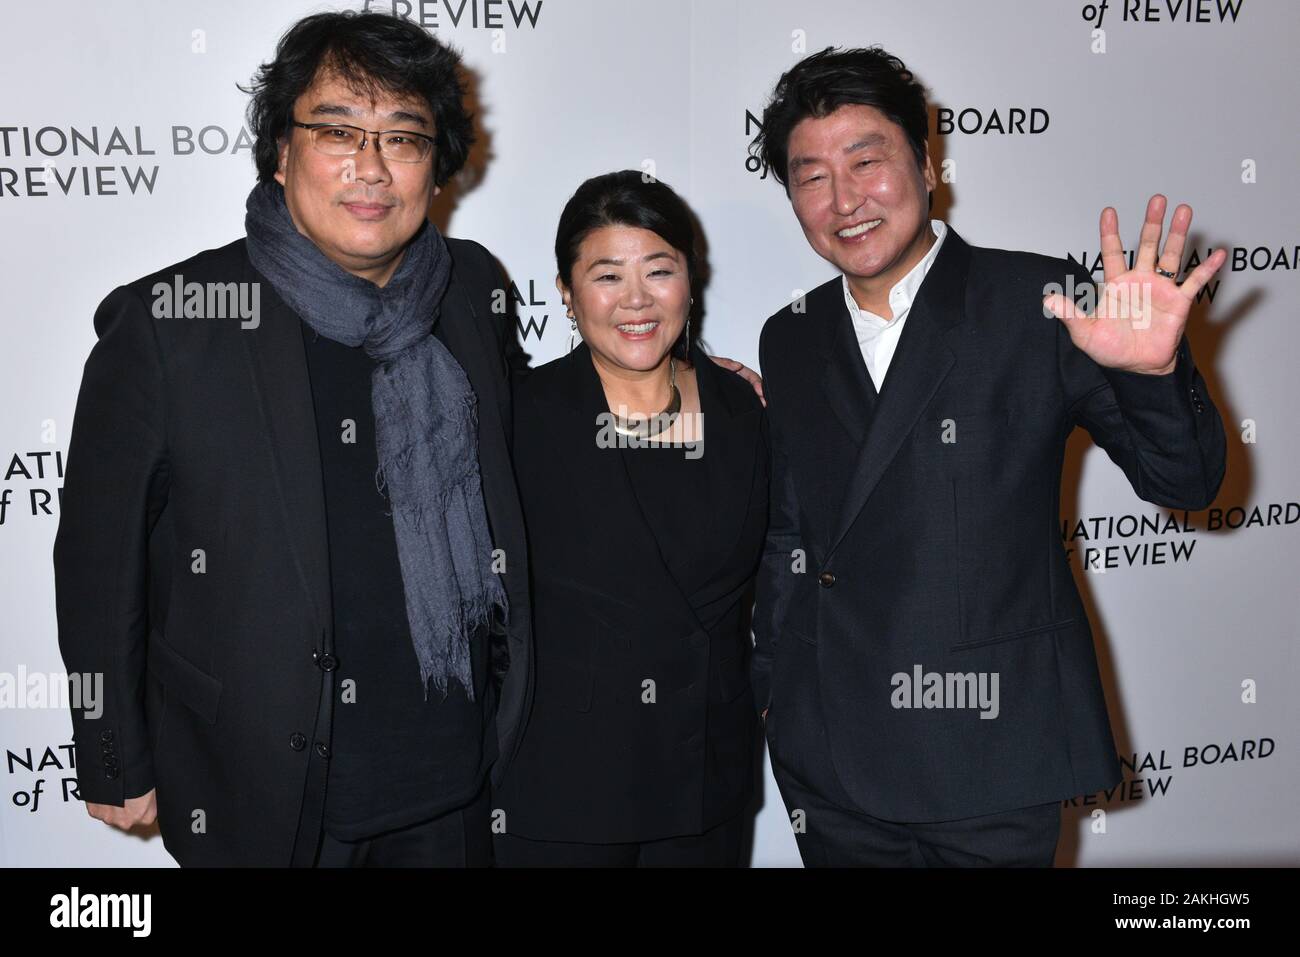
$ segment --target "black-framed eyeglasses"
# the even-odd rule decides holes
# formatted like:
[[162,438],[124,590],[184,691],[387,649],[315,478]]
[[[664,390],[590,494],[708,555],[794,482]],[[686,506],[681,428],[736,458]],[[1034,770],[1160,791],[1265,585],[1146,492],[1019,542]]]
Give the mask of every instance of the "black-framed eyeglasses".
[[332,123],[303,123],[291,119],[292,126],[304,128],[308,131],[314,149],[328,155],[339,156],[352,155],[365,148],[370,135],[374,136],[380,155],[386,159],[407,163],[418,163],[428,158],[434,145],[434,139],[422,133],[405,130],[393,130],[373,131],[346,124]]

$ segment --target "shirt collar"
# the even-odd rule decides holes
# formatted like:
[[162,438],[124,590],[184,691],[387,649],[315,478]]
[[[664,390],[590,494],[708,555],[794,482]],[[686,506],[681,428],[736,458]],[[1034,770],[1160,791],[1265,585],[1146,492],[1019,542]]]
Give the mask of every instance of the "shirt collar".
[[856,319],[869,317],[885,324],[891,324],[910,309],[924,279],[935,259],[947,232],[946,224],[942,220],[931,219],[930,224],[936,239],[924,257],[901,279],[891,288],[889,300],[894,319],[887,322],[881,316],[859,307],[851,292],[846,275],[842,276],[842,286],[847,308],[851,317]]

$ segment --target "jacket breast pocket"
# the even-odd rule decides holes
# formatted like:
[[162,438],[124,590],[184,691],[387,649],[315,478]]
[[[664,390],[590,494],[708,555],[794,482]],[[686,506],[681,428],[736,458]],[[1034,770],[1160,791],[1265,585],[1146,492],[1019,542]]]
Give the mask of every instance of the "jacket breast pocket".
[[150,632],[148,644],[147,669],[165,686],[168,703],[174,698],[183,703],[211,725],[216,723],[222,690],[221,681],[205,672],[183,656],[155,629]]
[[1077,621],[1072,617],[1039,626],[957,643],[949,649],[954,652],[963,651],[1038,636],[1049,637],[1052,633],[1071,626]]

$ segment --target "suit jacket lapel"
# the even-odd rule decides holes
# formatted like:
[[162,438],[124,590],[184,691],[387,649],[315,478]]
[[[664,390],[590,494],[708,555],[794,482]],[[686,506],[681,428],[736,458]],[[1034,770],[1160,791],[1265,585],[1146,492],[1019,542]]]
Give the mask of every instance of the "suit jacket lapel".
[[822,338],[820,350],[827,369],[822,385],[832,409],[850,437],[853,449],[860,449],[865,439],[876,398],[876,389],[870,378],[848,311],[843,300],[841,284],[835,282],[829,302],[817,304],[825,313],[827,335]]
[[[486,321],[480,321],[459,269],[454,262],[450,280],[433,333],[448,349],[463,369],[478,400],[478,412],[480,417],[487,415],[503,421],[508,413],[505,395],[490,385],[493,373],[485,364],[490,356],[500,358],[500,349]],[[496,396],[495,406],[485,408],[484,396]],[[480,429],[481,433],[497,434],[498,429]],[[477,344],[473,341],[476,336],[483,337],[483,341]]]
[[964,300],[970,249],[951,227],[914,301],[878,397],[867,434],[842,506],[835,535],[828,551],[829,558],[852,525],[915,424],[956,360],[945,339],[951,328],[965,320]]
[[[699,390],[704,433],[703,462],[710,505],[708,522],[700,531],[700,547],[721,550],[726,546],[733,545],[741,533],[748,510],[753,487],[753,467],[759,418],[759,409],[738,410],[732,403],[722,385],[721,377],[730,374],[717,366],[695,345],[691,353]],[[640,518],[644,531],[654,543],[660,571],[673,585],[683,610],[698,627],[699,623],[691,598],[673,572],[665,556],[653,519],[644,512],[627,467],[627,456],[650,450],[625,449],[619,456],[624,465],[623,477],[627,494]]]
[[260,281],[264,306],[258,327],[240,332],[263,420],[266,449],[272,463],[275,482],[298,579],[322,632],[332,628],[328,549],[322,469],[315,413],[299,316],[276,294],[273,285],[248,264],[251,281]]

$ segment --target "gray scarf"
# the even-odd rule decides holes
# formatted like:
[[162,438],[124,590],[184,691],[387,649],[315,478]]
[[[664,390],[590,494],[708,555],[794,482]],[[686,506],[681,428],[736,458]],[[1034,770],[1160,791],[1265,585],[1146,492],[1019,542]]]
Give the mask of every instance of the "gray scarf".
[[312,241],[297,231],[285,203],[283,187],[273,181],[256,185],[247,197],[246,246],[251,262],[289,306],[318,334],[349,346],[361,346],[376,363],[372,378],[372,396],[379,467],[376,479],[381,492],[387,486],[405,595],[406,612],[427,701],[429,679],[446,696],[449,678],[460,682],[470,700],[474,698],[469,643],[496,610],[504,622],[508,603],[501,579],[491,570],[492,548],[479,474],[476,397],[461,366],[432,331],[452,272],[450,252],[437,228],[427,221],[408,245],[396,272],[384,288],[350,273],[326,257]]

